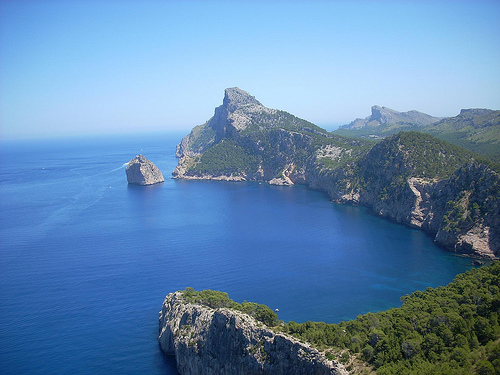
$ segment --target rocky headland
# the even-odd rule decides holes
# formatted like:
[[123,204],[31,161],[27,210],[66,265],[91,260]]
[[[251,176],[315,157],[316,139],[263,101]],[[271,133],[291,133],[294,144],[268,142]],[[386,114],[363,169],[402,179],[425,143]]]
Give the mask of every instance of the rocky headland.
[[136,157],[130,160],[126,168],[127,180],[129,184],[142,185],[151,185],[159,183],[164,182],[164,178],[161,172],[152,162],[142,155],[137,155]]
[[[277,185],[305,184],[311,188],[326,192],[334,202],[364,205],[375,214],[408,226],[422,229],[434,237],[436,243],[452,251],[479,257],[494,258],[500,256],[500,174],[491,164],[469,151],[423,133],[412,131],[394,134],[377,143],[361,139],[346,138],[326,131],[309,122],[282,111],[266,108],[252,96],[238,88],[226,89],[223,104],[216,108],[214,116],[204,124],[194,128],[177,147],[178,165],[173,173],[174,178],[238,181],[263,181]],[[417,119],[423,123],[438,120],[413,111],[403,114],[381,107],[374,107],[372,117],[381,121],[390,122],[397,118]]]
[[232,309],[223,307],[213,308],[197,303],[190,303],[180,291],[166,296],[159,314],[159,342],[162,349],[166,354],[175,355],[178,371],[184,375],[225,375],[241,374],[254,375],[304,375],[349,374],[342,365],[335,361],[330,360],[317,350],[293,337],[275,332],[248,314]]

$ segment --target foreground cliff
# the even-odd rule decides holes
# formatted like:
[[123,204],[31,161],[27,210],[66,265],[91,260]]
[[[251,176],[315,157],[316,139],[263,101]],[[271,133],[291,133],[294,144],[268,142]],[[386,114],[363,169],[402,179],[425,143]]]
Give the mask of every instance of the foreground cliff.
[[431,234],[437,243],[451,251],[489,258],[500,257],[500,174],[471,152],[425,134],[416,132],[400,132],[376,144],[365,140],[345,138],[331,133],[286,112],[267,108],[247,93],[237,88],[226,89],[223,105],[216,108],[214,116],[204,124],[194,128],[177,147],[178,165],[173,173],[174,178],[238,181],[265,181],[271,184],[283,185],[304,184],[314,189],[325,191],[334,202],[359,204],[367,207],[376,214],[406,225],[424,230]]
[[166,354],[175,355],[178,372],[191,375],[201,374],[208,375],[258,374],[289,375],[310,374],[314,375],[333,374],[348,374],[341,365],[327,359],[317,350],[287,335],[275,333],[253,317],[243,312],[223,307],[214,308],[198,303],[191,303],[183,296],[183,292],[175,292],[166,296],[159,317],[159,342],[162,349]]
[[[414,292],[401,298],[403,306],[383,311],[359,315],[353,320],[330,324],[324,322],[286,323],[277,320],[277,315],[266,306],[250,302],[236,303],[226,293],[208,290],[198,292],[191,288],[168,295],[164,301],[159,320],[159,343],[166,353],[175,354],[180,374],[344,374],[363,375],[376,373],[385,375],[456,374],[497,374],[500,367],[500,261],[494,261],[490,264],[458,275],[449,285]],[[327,359],[338,358],[342,365]],[[312,347],[321,348],[321,353]],[[266,325],[273,326],[272,331]]]

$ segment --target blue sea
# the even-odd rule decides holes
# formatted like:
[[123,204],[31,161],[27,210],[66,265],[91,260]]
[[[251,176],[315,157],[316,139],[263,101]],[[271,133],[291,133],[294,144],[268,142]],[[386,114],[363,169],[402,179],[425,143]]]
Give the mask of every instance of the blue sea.
[[[364,208],[332,204],[324,194],[300,186],[279,187],[258,183],[246,183],[174,180],[169,177],[176,165],[175,148],[183,134],[157,134],[133,136],[0,142],[0,374],[176,374],[175,360],[162,354],[157,343],[158,312],[167,293],[186,288],[224,290],[236,301],[254,301],[278,309],[282,320],[339,322],[367,312],[374,312],[401,305],[400,297],[415,291],[447,284],[458,274],[471,268],[470,260],[449,253],[435,246],[430,236],[370,215]],[[128,186],[124,164],[140,152],[150,159],[163,171],[166,181],[162,184],[146,187]]]

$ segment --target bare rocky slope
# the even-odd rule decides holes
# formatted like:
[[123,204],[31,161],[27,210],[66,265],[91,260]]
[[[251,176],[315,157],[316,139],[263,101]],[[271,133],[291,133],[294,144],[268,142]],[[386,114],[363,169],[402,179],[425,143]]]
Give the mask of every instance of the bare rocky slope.
[[276,333],[247,314],[227,308],[212,308],[195,303],[188,302],[183,296],[182,292],[175,292],[166,296],[159,317],[159,342],[162,349],[166,354],[175,355],[178,371],[182,374],[225,375],[241,374],[254,375],[306,375],[343,375],[348,373],[339,363],[329,360],[317,350],[288,335]]
[[436,242],[451,251],[489,258],[500,257],[500,175],[470,152],[426,134],[415,132],[402,132],[389,137],[376,144],[364,140],[347,138],[330,133],[308,122],[283,111],[266,108],[252,96],[238,88],[226,89],[223,104],[216,108],[214,116],[204,124],[194,128],[177,147],[178,165],[173,173],[174,178],[227,180],[232,181],[263,181],[280,185],[304,184],[314,189],[325,191],[334,202],[359,204],[367,207],[376,214],[406,225],[422,229],[434,236]]

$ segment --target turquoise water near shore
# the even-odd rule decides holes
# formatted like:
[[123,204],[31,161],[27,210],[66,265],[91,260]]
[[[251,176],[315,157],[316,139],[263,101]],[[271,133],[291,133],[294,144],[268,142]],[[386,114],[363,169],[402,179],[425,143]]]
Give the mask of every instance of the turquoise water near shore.
[[[363,208],[332,204],[324,194],[300,186],[279,187],[263,184],[172,180],[169,175],[176,165],[175,146],[183,134],[154,135],[6,142],[0,143],[0,321],[0,374],[88,373],[97,374],[176,374],[174,361],[161,353],[157,344],[158,312],[167,293],[188,287],[226,291],[236,301],[254,301],[279,309],[279,319],[302,322],[309,320],[335,322],[400,305],[400,297],[416,290],[448,284],[457,274],[471,268],[471,260],[450,254],[435,246],[426,234],[372,216]],[[141,152],[162,170],[166,179],[165,183],[147,187],[127,186],[124,164]]]

